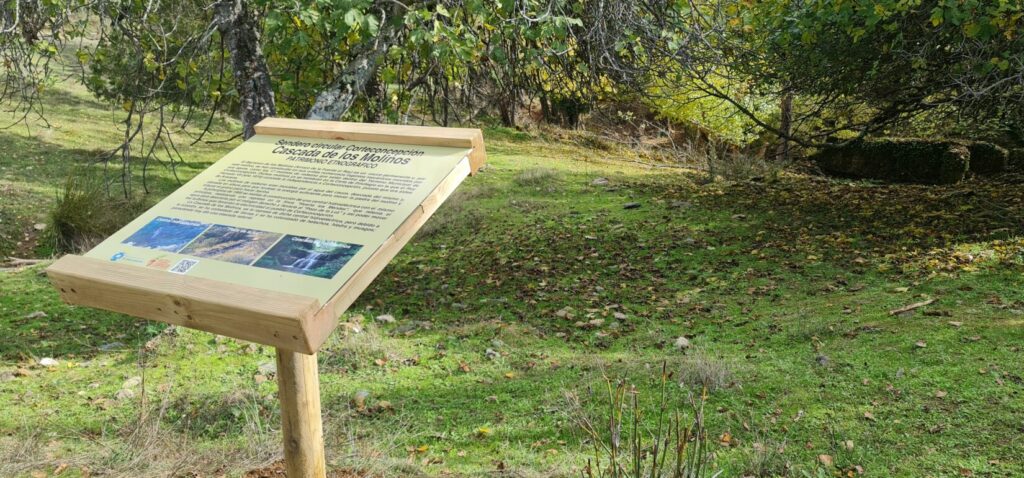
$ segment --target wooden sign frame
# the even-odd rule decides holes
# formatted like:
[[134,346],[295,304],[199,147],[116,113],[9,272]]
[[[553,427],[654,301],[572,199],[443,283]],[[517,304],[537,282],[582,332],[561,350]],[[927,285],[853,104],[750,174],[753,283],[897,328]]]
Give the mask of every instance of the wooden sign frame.
[[326,475],[316,353],[338,324],[338,319],[466,177],[477,172],[487,159],[482,132],[478,129],[410,126],[267,118],[254,127],[257,134],[423,146],[438,146],[470,149],[467,159],[460,162],[333,296],[323,304],[316,298],[235,284],[75,255],[65,255],[46,269],[47,275],[66,303],[107,310],[273,346],[277,349],[277,370],[286,466],[290,478],[322,478]]

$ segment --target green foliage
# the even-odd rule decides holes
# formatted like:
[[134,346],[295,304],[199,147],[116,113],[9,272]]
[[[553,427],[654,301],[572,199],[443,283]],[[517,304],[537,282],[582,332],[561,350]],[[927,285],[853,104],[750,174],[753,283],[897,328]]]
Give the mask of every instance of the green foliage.
[[290,116],[303,116],[324,86],[357,54],[366,50],[373,41],[397,38],[377,71],[375,82],[349,115],[352,119],[365,119],[372,114],[383,114],[388,121],[397,122],[415,99],[415,87],[431,91],[423,102],[432,108],[448,108],[458,90],[467,88],[471,82],[485,81],[497,89],[517,96],[519,92],[544,93],[559,101],[582,98],[581,87],[566,76],[572,72],[558,60],[572,50],[568,32],[580,22],[563,14],[557,14],[581,3],[564,0],[552,3],[535,0],[497,3],[474,0],[447,3],[411,2],[403,9],[371,0],[295,2],[261,0],[256,3],[267,12],[265,23],[265,52],[274,77],[279,113]]
[[121,106],[127,113],[148,112],[144,103],[153,102],[206,109],[237,109],[229,58],[227,52],[209,46],[204,35],[212,17],[208,3],[190,1],[186,2],[162,2],[154,4],[139,2],[103,3],[98,13],[101,17],[114,19],[113,24],[106,29],[95,46],[78,50],[77,59],[85,68],[84,85],[97,97]]
[[[1019,118],[1022,114],[1020,102],[1008,102],[1008,98],[1019,98],[1024,94],[1018,74],[1024,62],[1024,4],[1010,1],[979,1],[908,2],[900,0],[872,2],[739,2],[731,4],[730,36],[743,39],[750,49],[738,52],[739,60],[733,65],[755,81],[766,83],[776,82],[812,101],[819,99],[844,99],[876,108],[874,123],[913,114],[944,104],[955,105],[959,111],[984,112],[991,116]],[[985,96],[964,92],[986,90]]]
[[826,172],[849,177],[929,184],[952,184],[963,180],[970,161],[970,153],[967,147],[956,142],[907,139],[879,139],[856,141],[842,146],[825,149],[814,156],[813,160]]

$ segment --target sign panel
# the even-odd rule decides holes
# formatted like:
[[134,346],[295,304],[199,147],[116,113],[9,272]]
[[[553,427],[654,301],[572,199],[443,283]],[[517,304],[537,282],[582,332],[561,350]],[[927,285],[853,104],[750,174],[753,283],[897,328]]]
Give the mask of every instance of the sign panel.
[[469,149],[265,135],[254,136],[92,250],[85,257],[230,283],[317,298],[322,305],[335,294],[457,166],[467,168]]

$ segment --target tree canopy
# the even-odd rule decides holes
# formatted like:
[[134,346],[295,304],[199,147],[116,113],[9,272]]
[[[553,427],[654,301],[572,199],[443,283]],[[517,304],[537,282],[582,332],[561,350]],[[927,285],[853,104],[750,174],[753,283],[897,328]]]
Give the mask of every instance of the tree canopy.
[[810,147],[839,138],[907,131],[931,134],[977,134],[1020,142],[1024,113],[1024,6],[1014,0],[864,1],[641,0],[637,2],[588,0],[323,0],[296,3],[277,0],[159,1],[57,0],[42,2],[20,0],[4,3],[0,50],[5,60],[3,100],[23,113],[23,121],[44,116],[36,100],[55,61],[76,75],[97,97],[124,107],[125,142],[112,153],[127,165],[133,155],[174,163],[173,132],[186,132],[199,141],[214,114],[225,112],[242,118],[244,136],[252,135],[252,125],[268,115],[389,122],[430,121],[444,125],[493,114],[504,125],[515,125],[523,112],[538,109],[541,120],[576,126],[584,113],[598,106],[638,102],[670,121],[696,124],[733,143],[782,140]]

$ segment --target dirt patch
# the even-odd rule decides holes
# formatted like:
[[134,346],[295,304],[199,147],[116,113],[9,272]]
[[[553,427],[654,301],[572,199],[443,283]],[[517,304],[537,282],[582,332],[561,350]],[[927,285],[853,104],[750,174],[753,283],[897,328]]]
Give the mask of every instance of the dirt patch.
[[[266,467],[248,471],[244,474],[242,478],[286,478],[287,476],[283,459]],[[327,478],[364,478],[370,475],[358,471],[344,470],[329,470],[327,474]]]

